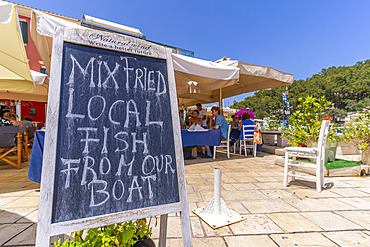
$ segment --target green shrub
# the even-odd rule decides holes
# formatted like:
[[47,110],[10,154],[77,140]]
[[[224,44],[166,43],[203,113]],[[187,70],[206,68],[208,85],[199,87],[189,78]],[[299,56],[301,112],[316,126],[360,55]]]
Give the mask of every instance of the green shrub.
[[363,164],[370,165],[370,114],[362,114],[356,119],[349,121],[345,125],[341,130],[344,138],[344,140],[347,144],[351,144],[353,145],[362,151],[361,159]]
[[86,236],[83,238],[84,231],[80,231],[72,233],[74,240],[68,239],[62,243],[61,243],[60,239],[54,243],[54,246],[61,247],[97,247],[106,246],[127,247],[131,247],[137,242],[145,236],[150,237],[152,233],[152,229],[148,227],[144,220],[139,220],[122,223],[114,224],[102,227],[94,228],[86,230]]

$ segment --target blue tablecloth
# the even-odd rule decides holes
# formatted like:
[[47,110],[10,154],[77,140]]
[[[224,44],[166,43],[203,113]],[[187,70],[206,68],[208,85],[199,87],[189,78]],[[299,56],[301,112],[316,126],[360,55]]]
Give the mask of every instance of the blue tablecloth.
[[221,143],[222,134],[221,130],[217,129],[213,130],[209,130],[204,132],[190,132],[187,130],[181,130],[182,141],[182,145],[185,146],[219,146]]
[[42,166],[43,156],[44,142],[45,132],[38,129],[35,133],[34,140],[31,157],[30,162],[28,177],[32,181],[40,183],[41,181],[41,176]]
[[[221,130],[209,130],[205,132],[190,132],[186,130],[181,130],[181,133],[183,146],[219,146],[221,142],[222,134]],[[32,181],[40,183],[41,181],[41,176],[43,155],[45,132],[38,130],[35,134],[31,157],[30,162],[28,177]]]

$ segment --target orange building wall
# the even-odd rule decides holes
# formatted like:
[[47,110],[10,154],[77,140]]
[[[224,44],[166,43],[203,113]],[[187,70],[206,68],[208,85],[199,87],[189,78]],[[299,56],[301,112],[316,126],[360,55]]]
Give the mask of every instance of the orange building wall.
[[[19,19],[26,20],[28,25],[28,43],[25,47],[26,52],[29,63],[30,69],[35,71],[40,72],[40,71],[42,64],[38,63],[42,60],[32,39],[30,33],[30,18],[25,16],[19,15]],[[46,117],[45,108],[46,102],[32,102],[33,105],[30,105],[31,102],[24,102],[29,104],[26,106],[21,106],[21,111],[22,121],[26,115],[27,116],[31,117],[34,122],[41,122],[43,126],[46,121]],[[37,116],[30,116],[30,108],[36,108]]]

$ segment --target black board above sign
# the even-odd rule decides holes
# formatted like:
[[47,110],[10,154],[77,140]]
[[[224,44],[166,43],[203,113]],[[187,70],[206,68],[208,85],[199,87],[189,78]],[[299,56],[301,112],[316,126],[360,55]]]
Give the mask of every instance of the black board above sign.
[[142,208],[180,202],[179,194],[170,101],[166,60],[82,45],[64,42],[63,49],[58,128],[55,164],[55,173],[52,214],[52,223],[57,223]]

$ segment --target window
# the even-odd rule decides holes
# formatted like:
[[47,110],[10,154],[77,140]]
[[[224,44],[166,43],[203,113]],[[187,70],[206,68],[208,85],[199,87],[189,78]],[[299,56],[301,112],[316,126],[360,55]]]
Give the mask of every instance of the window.
[[41,67],[40,69],[40,73],[47,74],[46,72],[46,68],[45,67]]
[[28,44],[28,23],[25,21],[21,20],[20,22],[20,26],[23,38],[23,40],[24,44]]

